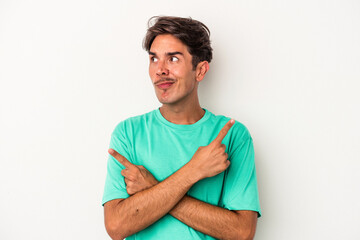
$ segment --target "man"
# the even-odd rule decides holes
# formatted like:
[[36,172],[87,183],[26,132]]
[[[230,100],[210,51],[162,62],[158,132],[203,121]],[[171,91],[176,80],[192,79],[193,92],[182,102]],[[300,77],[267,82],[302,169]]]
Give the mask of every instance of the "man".
[[149,72],[158,100],[163,104],[160,108],[146,114],[122,121],[113,131],[109,152],[108,169],[103,200],[106,230],[112,239],[198,239],[252,239],[255,233],[257,218],[260,214],[252,140],[250,134],[242,124],[223,116],[217,116],[200,107],[198,96],[198,86],[207,73],[212,56],[208,28],[200,22],[192,19],[173,17],[156,17],[154,25],[148,28],[143,47],[149,52]]

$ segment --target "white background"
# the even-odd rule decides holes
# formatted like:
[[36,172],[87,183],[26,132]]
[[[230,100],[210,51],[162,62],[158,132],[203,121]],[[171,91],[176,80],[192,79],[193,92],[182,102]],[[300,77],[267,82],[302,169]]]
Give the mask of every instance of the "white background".
[[359,96],[360,82],[360,2],[355,0],[315,0],[293,1],[270,0],[236,1],[125,1],[75,0],[53,1],[42,0],[26,1],[0,0],[0,239],[108,239],[103,223],[103,209],[101,202],[106,170],[107,150],[111,133],[117,123],[125,118],[147,112],[159,107],[147,72],[148,56],[141,46],[146,29],[147,20],[154,15],[174,15],[193,18],[204,22],[211,29],[214,57],[210,71],[200,87],[200,98],[202,106],[215,113],[233,117],[247,126],[254,139],[260,198],[263,216],[259,219],[256,239],[286,240],[307,239],[354,239],[359,236],[360,158]]

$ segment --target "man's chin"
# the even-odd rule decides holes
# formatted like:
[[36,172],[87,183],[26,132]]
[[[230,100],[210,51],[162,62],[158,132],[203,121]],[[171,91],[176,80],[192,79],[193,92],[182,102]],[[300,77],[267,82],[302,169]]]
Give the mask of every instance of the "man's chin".
[[184,102],[185,98],[180,96],[176,96],[168,94],[165,95],[164,93],[157,95],[158,101],[164,105],[177,105],[182,103],[180,102]]
[[157,98],[160,103],[165,104],[169,104],[171,103],[171,99],[169,97],[167,93],[161,92],[157,92],[159,93],[156,93]]
[[168,105],[172,103],[171,101],[160,99],[157,100],[162,104]]
[[171,105],[175,103],[177,101],[172,100],[168,98],[162,98],[158,97],[158,100],[161,104],[166,105]]

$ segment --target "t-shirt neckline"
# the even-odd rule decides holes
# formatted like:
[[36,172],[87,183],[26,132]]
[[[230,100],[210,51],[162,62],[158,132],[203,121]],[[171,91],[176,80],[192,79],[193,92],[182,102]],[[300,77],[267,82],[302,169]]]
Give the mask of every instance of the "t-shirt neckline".
[[203,108],[202,108],[205,112],[205,113],[202,118],[195,123],[193,124],[177,124],[170,122],[162,116],[161,111],[160,113],[160,108],[159,108],[155,110],[155,114],[157,118],[158,118],[160,122],[172,128],[182,130],[192,130],[198,127],[208,120],[211,114],[207,109]]

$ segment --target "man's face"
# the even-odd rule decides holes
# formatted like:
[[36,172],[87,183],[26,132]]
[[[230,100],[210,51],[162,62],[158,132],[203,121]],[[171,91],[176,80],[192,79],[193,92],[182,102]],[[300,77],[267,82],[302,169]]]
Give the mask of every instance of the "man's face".
[[150,62],[149,67],[149,74],[155,89],[156,96],[161,103],[166,104],[174,104],[179,103],[182,101],[185,103],[187,99],[191,99],[192,97],[197,96],[197,89],[196,72],[193,68],[192,61],[192,57],[188,51],[187,46],[175,37],[169,34],[163,34],[165,35],[160,35],[155,38],[151,46],[149,53]]

